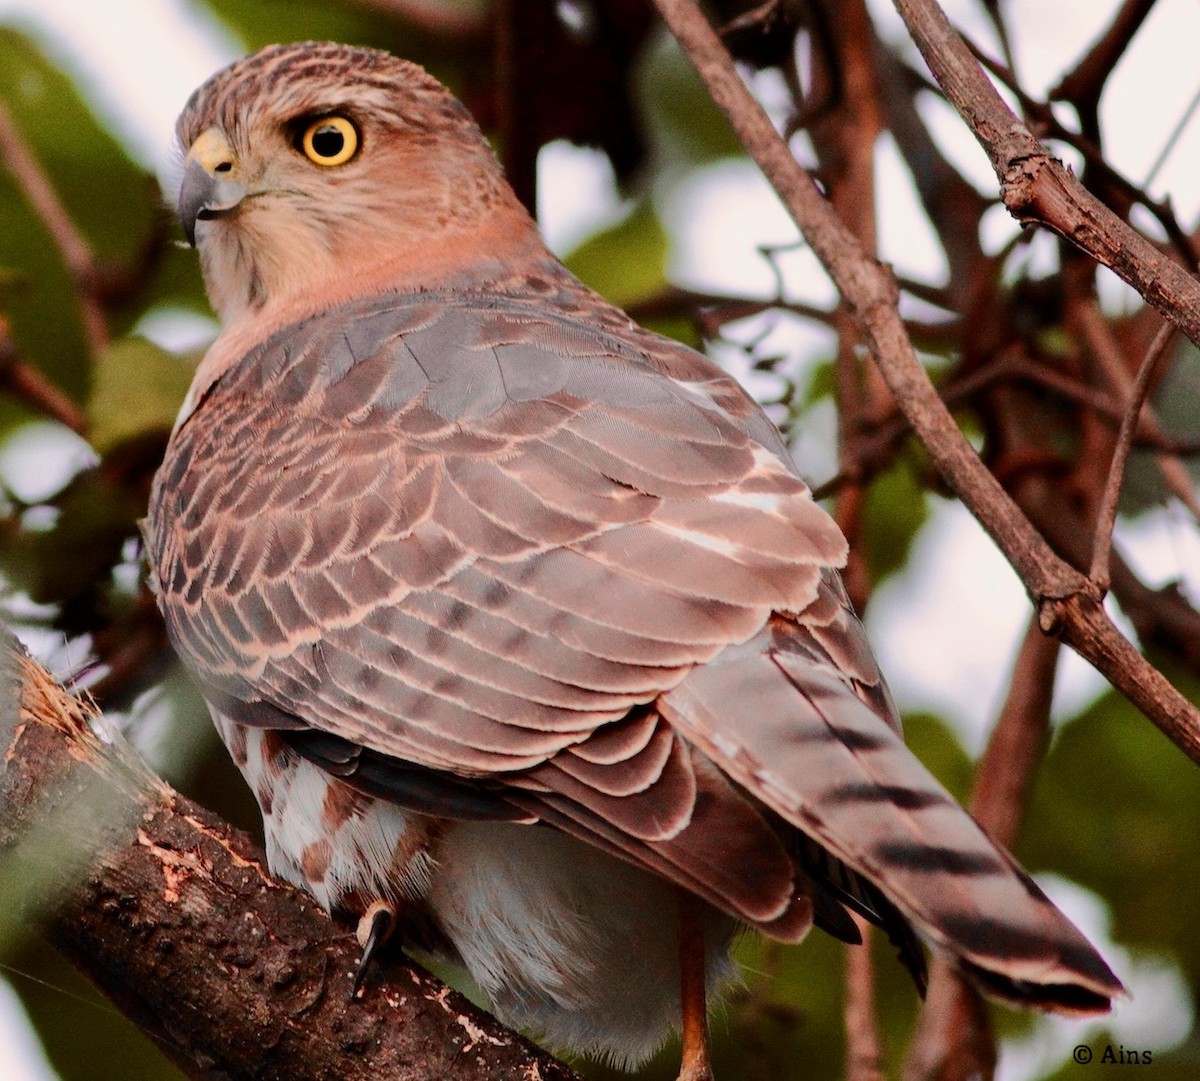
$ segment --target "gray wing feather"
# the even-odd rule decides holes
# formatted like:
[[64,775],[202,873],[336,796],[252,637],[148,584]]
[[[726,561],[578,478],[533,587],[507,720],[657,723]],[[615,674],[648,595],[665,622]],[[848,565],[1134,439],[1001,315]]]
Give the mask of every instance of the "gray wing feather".
[[777,607],[800,612],[816,600],[823,569],[842,560],[844,541],[785,463],[755,441],[713,401],[708,367],[694,381],[666,376],[627,343],[510,305],[417,297],[376,299],[285,329],[220,378],[176,435],[155,491],[149,538],[172,639],[214,688],[275,703],[328,733],[419,764],[474,773],[523,769],[551,757],[675,684],[691,666],[754,634]]

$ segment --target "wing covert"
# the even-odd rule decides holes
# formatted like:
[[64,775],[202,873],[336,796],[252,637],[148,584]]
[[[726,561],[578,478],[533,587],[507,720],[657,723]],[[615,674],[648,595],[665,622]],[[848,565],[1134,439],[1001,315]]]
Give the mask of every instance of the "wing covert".
[[719,405],[712,389],[724,376],[688,349],[692,378],[673,375],[619,338],[508,298],[416,294],[359,301],[279,332],[212,383],[177,433],[153,494],[148,538],[172,640],[217,694],[276,706],[319,730],[418,765],[470,775],[529,769],[675,685],[691,666],[758,632],[774,609],[802,611],[816,601],[825,570],[843,560],[844,540],[786,463]]

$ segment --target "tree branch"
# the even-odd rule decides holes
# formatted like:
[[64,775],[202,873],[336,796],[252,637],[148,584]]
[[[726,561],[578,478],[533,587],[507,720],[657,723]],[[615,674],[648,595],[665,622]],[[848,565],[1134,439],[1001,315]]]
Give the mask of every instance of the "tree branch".
[[1107,80],[1125,52],[1128,46],[1155,4],[1155,0],[1126,0],[1109,26],[1070,72],[1064,76],[1050,94],[1052,100],[1070,101],[1078,107],[1094,113]]
[[90,704],[67,695],[20,647],[6,630],[0,630],[0,845],[7,881],[26,882],[25,915],[192,1078],[384,1081],[492,1079],[566,1081],[578,1076],[413,964],[400,959],[373,972],[361,999],[348,999],[359,949],[353,934],[331,922],[309,897],[270,878],[250,841],[161,782]]
[[[1050,712],[1060,643],[1043,635],[1034,620],[1026,633],[1012,675],[1009,692],[977,772],[971,812],[995,840],[1009,848],[1016,840],[1036,769],[1048,747]],[[904,1081],[962,1081],[974,1077],[991,1078],[996,1064],[995,1042],[988,1013],[980,993],[940,958],[935,958],[930,971],[929,990],[903,1071]]]
[[[899,405],[952,489],[989,533],[1017,571],[1036,606],[1043,631],[1058,634],[1088,660],[1192,758],[1200,763],[1200,713],[1118,631],[1102,608],[1102,599],[1085,576],[1058,558],[982,462],[953,421],[917,357],[898,313],[896,283],[887,269],[866,255],[780,138],[766,114],[742,82],[726,50],[692,0],[655,0],[656,5],[746,148],[773,186],[861,324],[864,338]],[[970,91],[986,99],[980,109],[951,97],[973,126],[985,126],[989,135],[1028,152],[1014,168],[1031,182],[1023,188],[1014,180],[1012,187],[1034,198],[1015,202],[1049,221],[1064,221],[1063,234],[1079,233],[1148,299],[1164,308],[1200,341],[1200,285],[1084,192],[1080,199],[1067,172],[1054,162],[1005,106],[940,11],[925,0],[897,0],[902,12],[915,3],[932,8],[956,44],[955,63],[974,72],[967,76]],[[1133,235],[1130,250],[1120,250],[1113,229]],[[1073,207],[1081,221],[1072,226],[1057,211]],[[1037,181],[1040,174],[1053,179],[1049,192]],[[1194,310],[1183,311],[1184,302],[1194,297]]]
[[109,339],[106,318],[95,288],[97,279],[95,258],[89,245],[74,223],[41,165],[19,131],[7,107],[0,100],[0,155],[34,212],[40,219],[56,245],[77,285],[85,332],[91,354],[96,357],[105,349]]
[[895,5],[933,75],[989,157],[1001,185],[1001,196],[1010,213],[1021,222],[1045,225],[1115,273],[1195,341],[1200,344],[1200,282],[1097,200],[1033,135],[1004,102],[968,48],[934,0],[895,0]]
[[0,315],[0,382],[19,399],[74,431],[81,434],[87,430],[87,418],[73,400],[36,369],[22,358],[11,336],[7,319]]
[[1101,503],[1098,511],[1089,576],[1097,589],[1106,593],[1110,582],[1110,556],[1113,532],[1126,463],[1138,422],[1160,359],[1166,354],[1175,334],[1175,327],[1169,323],[1164,323],[1143,360],[1129,394],[1129,403],[1118,434]]

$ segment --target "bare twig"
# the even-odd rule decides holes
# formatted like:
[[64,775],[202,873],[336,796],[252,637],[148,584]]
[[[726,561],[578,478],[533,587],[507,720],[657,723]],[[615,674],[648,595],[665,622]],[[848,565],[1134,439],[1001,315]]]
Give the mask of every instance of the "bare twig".
[[[1044,635],[1035,620],[1030,623],[1015,665],[1008,695],[978,769],[971,809],[982,826],[1000,843],[1010,847],[1017,837],[1034,775],[1048,745],[1050,710],[1060,642]],[[972,1077],[991,1078],[996,1062],[995,1042],[981,995],[941,959],[935,959],[930,971],[929,992],[903,1071],[904,1081],[956,1081]]]
[[1155,0],[1127,0],[1106,30],[1070,72],[1065,75],[1050,94],[1052,100],[1070,101],[1081,109],[1095,111],[1105,84],[1130,43],[1154,5]]
[[[1169,200],[1155,200],[1148,192],[1149,179],[1141,187],[1119,172],[1105,157],[1094,137],[1068,129],[1046,102],[1036,100],[1022,88],[1011,71],[990,58],[969,41],[963,38],[973,55],[1016,96],[1024,112],[1045,138],[1061,141],[1077,150],[1084,159],[1089,177],[1094,174],[1095,182],[1089,186],[1110,190],[1104,204],[1122,217],[1126,216],[1129,205],[1137,203],[1143,206],[1157,219],[1169,241],[1189,267],[1195,269],[1197,265],[1197,253],[1194,245],[1179,223]],[[1185,121],[1181,121],[1173,138],[1180,132]],[[1172,142],[1170,138],[1163,152],[1168,153]]]
[[1139,418],[1159,362],[1176,336],[1176,329],[1171,323],[1164,323],[1155,337],[1142,362],[1130,392],[1129,401],[1112,456],[1106,485],[1098,512],[1089,577],[1099,591],[1107,592],[1110,579],[1109,556],[1125,465]]
[[876,1011],[875,978],[870,946],[872,931],[868,923],[855,915],[854,919],[862,937],[862,945],[846,947],[845,999],[843,1009],[847,1044],[845,1081],[885,1081],[884,1061]]
[[[874,149],[882,121],[873,61],[871,24],[863,0],[848,0],[827,7],[829,45],[814,68],[814,81],[840,84],[841,93],[830,98],[837,104],[809,127],[830,205],[868,253],[876,250]],[[889,406],[889,395],[875,368],[866,363],[857,321],[851,308],[843,301],[835,313],[834,324],[838,337],[835,371],[835,395],[838,412],[838,453],[842,470],[858,457],[857,444],[864,429]],[[872,589],[863,545],[859,543],[866,504],[866,488],[852,478],[839,492],[833,514],[849,543],[849,553],[842,577],[852,603],[860,613],[865,610]],[[857,1028],[851,1031],[851,1039],[866,1026],[862,1018]]]
[[61,253],[77,285],[85,332],[91,355],[99,355],[107,345],[109,338],[104,312],[94,289],[95,261],[91,248],[74,223],[45,172],[21,134],[5,104],[0,100],[0,155],[32,208],[44,225]]
[[82,435],[87,429],[87,419],[75,402],[37,370],[22,359],[10,335],[7,319],[0,315],[0,384],[6,387],[20,400]]
[[1142,184],[1143,189],[1149,189],[1161,169],[1171,155],[1183,133],[1190,123],[1197,109],[1200,105],[1200,87],[1198,87],[1193,96],[1168,136],[1162,148],[1152,164]]
[[[743,84],[727,52],[692,0],[655,0],[659,10],[731,122],[744,146],[763,170],[859,320],[866,341],[900,407],[950,485],[994,539],[1022,579],[1037,607],[1042,630],[1062,635],[1192,758],[1200,762],[1200,710],[1186,699],[1122,636],[1102,608],[1101,599],[1085,577],[1058,558],[1000,486],[954,423],[915,354],[896,309],[897,289],[888,271],[866,255],[823,198],[810,175],[793,158],[763,110]],[[954,38],[954,64],[971,69],[963,105],[953,93],[950,98],[1005,147],[995,153],[1004,171],[1014,168],[1012,205],[1053,222],[1065,235],[1080,234],[1110,265],[1200,340],[1200,285],[1076,186],[1005,106],[938,8],[924,0],[898,0],[903,12],[917,2],[924,19],[932,5],[940,26],[937,45],[922,47],[933,55],[946,35]],[[1110,220],[1137,240],[1129,252],[1106,230],[1092,237],[1084,226],[1099,220],[1106,228]],[[1048,193],[1037,178],[1042,174],[1054,180]],[[1008,150],[1029,152],[1014,165]],[[980,94],[987,99],[978,111],[971,103]],[[1195,310],[1187,313],[1185,302],[1194,298]],[[1072,209],[1077,219],[1064,217]]]
[[[1118,417],[1123,423],[1127,414],[1127,406],[1134,389],[1135,377],[1128,368],[1124,353],[1113,332],[1112,327],[1101,311],[1095,297],[1092,295],[1072,305],[1074,317],[1111,393],[1120,404]],[[1193,482],[1182,462],[1163,448],[1155,458],[1167,489],[1200,521],[1200,505],[1193,490]],[[1134,424],[1134,434],[1144,434],[1163,443],[1167,440],[1153,408],[1145,403]]]
[[699,309],[707,309],[714,319],[708,326],[717,329],[726,323],[772,310],[785,311],[825,325],[833,325],[833,312],[814,305],[772,299],[767,300],[695,291],[669,284],[656,294],[629,306],[627,310],[630,317],[638,321],[679,315]]
[[1200,282],[1092,196],[1062,164],[1057,161],[1010,110],[934,0],[895,0],[896,7],[938,83],[987,153],[1001,185],[1001,195],[1009,212],[1020,221],[1045,225],[1114,272],[1196,342],[1200,342]]
[[1049,743],[1051,705],[1061,643],[1044,635],[1035,621],[1031,621],[1015,663],[1008,695],[998,718],[979,766],[971,804],[973,814],[995,840],[1009,848],[1016,842],[1036,770]]

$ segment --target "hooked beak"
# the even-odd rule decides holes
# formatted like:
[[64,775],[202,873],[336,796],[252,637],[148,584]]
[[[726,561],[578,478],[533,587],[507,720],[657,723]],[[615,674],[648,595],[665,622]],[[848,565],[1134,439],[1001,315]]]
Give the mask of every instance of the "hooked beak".
[[233,178],[234,155],[225,135],[218,128],[210,128],[197,137],[186,155],[184,173],[179,195],[178,213],[185,234],[190,245],[195,246],[196,223],[226,214],[234,210],[247,195],[246,189]]

